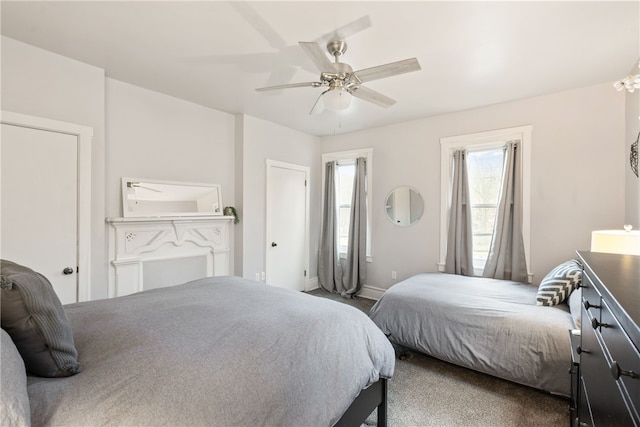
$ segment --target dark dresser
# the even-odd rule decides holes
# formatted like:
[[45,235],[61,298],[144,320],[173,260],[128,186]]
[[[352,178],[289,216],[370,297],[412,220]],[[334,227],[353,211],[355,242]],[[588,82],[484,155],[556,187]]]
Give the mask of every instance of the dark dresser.
[[584,266],[582,282],[582,315],[580,341],[577,351],[579,355],[579,378],[576,385],[573,398],[577,402],[576,415],[572,420],[572,426],[640,426],[640,256],[584,252],[577,253]]

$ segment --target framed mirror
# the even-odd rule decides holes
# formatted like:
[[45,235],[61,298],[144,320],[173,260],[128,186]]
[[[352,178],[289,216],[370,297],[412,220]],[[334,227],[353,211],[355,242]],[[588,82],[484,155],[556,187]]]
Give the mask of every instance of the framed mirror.
[[223,211],[220,185],[215,184],[179,182],[129,178],[122,177],[123,217],[154,217],[222,215]]
[[391,191],[386,198],[385,207],[386,214],[391,222],[399,226],[409,226],[418,222],[422,216],[424,211],[424,204],[421,195],[414,189],[408,186],[400,186]]

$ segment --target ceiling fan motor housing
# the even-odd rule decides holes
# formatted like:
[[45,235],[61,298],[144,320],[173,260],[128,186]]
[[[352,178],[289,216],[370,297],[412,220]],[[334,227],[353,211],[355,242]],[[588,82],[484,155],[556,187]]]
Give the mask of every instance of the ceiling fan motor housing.
[[347,43],[343,40],[332,40],[327,43],[327,49],[332,56],[336,58],[340,56],[346,52],[347,48]]

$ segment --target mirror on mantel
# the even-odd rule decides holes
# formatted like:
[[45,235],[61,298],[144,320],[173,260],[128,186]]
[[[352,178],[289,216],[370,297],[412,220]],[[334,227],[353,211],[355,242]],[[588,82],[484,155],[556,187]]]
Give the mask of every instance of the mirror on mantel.
[[128,178],[122,177],[123,217],[157,217],[222,215],[223,211],[220,185],[214,184],[167,181],[144,179]]
[[390,192],[386,199],[385,205],[385,209],[387,216],[391,222],[399,226],[409,226],[418,222],[423,215],[424,205],[421,195],[415,190],[408,186],[400,186]]

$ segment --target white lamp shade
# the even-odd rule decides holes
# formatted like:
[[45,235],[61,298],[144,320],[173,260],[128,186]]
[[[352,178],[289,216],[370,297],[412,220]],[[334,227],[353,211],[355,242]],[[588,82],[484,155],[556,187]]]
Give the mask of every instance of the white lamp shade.
[[332,111],[338,111],[346,109],[350,106],[352,95],[345,90],[341,89],[332,89],[325,93],[322,97],[325,108]]
[[629,231],[619,230],[599,230],[592,232],[591,241],[591,251],[596,252],[622,254],[635,255],[640,255],[640,231],[634,230]]

